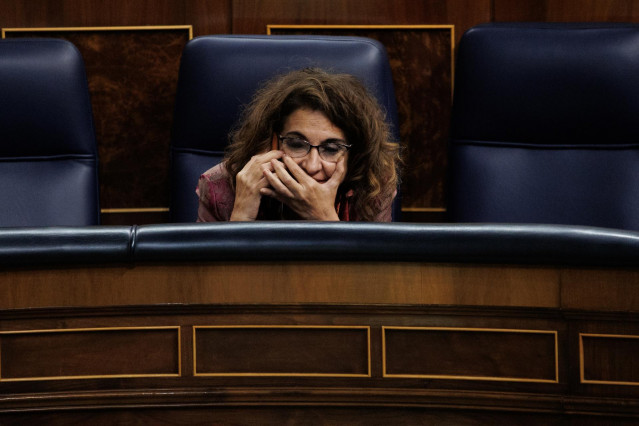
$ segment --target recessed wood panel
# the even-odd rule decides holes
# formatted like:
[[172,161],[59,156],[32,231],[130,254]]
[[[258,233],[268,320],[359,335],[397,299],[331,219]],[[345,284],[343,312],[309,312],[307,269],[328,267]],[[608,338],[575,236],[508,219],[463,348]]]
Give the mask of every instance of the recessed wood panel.
[[639,335],[580,334],[580,373],[582,383],[625,385],[639,386]]
[[261,326],[195,326],[194,331],[194,375],[213,375],[232,376],[236,375],[257,376],[370,376],[369,327],[359,327]]
[[390,377],[451,379],[460,380],[483,380],[529,382],[558,382],[558,362],[557,333],[552,331],[481,329],[384,327],[383,331],[384,347],[384,377]]
[[0,381],[45,380],[80,378],[158,376],[179,376],[180,370],[179,327],[151,327],[149,328],[109,328],[4,332],[0,333]]

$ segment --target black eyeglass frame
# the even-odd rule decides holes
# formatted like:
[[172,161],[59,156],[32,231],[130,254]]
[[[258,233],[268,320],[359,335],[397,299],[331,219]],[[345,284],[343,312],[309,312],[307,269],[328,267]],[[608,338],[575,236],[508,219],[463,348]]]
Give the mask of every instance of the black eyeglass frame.
[[323,142],[318,145],[313,145],[308,141],[302,137],[298,136],[288,136],[278,135],[279,142],[282,142],[287,139],[298,139],[305,142],[309,147],[305,155],[306,155],[310,152],[312,148],[316,148],[320,157],[326,161],[331,161],[325,159],[322,155],[320,148],[327,143],[335,144],[342,148],[344,148],[347,153],[353,145],[351,144],[346,144],[338,142]]

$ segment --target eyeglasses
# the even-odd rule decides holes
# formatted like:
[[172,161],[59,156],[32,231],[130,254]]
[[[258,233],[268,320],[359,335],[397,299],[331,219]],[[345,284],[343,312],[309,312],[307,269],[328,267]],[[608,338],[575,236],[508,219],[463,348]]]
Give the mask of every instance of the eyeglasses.
[[311,148],[316,148],[321,158],[326,161],[331,162],[338,162],[343,156],[352,146],[334,141],[325,141],[318,145],[312,145],[306,140],[297,136],[285,136],[279,135],[278,137],[282,145],[282,150],[291,157],[296,158],[304,157],[306,155],[310,152]]

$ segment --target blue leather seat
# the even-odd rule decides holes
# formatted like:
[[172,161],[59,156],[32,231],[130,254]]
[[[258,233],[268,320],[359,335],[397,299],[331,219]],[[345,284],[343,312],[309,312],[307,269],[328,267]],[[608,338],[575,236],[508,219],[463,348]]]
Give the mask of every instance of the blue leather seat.
[[88,87],[83,60],[75,46],[68,41],[49,39],[8,39],[0,41],[0,184],[0,226],[4,227],[65,225],[70,227],[99,224],[99,201],[97,152]]
[[[358,37],[221,35],[217,36],[203,36],[192,40],[186,45],[182,55],[176,102],[171,149],[171,222],[192,222],[196,220],[198,201],[194,192],[200,174],[221,161],[228,142],[228,133],[238,118],[243,105],[247,104],[260,84],[273,77],[291,70],[314,66],[338,72],[345,72],[357,76],[371,91],[386,110],[389,122],[397,135],[397,110],[391,72],[385,49],[378,41]],[[397,201],[394,213],[397,218],[399,206]]]
[[450,219],[455,222],[482,222],[541,223],[587,225],[634,230],[639,229],[639,25],[621,24],[487,24],[470,29],[459,43],[451,134],[449,204]]

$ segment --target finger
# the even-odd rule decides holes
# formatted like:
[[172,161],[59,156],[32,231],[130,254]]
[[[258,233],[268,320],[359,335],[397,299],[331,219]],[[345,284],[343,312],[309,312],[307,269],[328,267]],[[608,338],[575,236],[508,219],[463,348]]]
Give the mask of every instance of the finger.
[[270,160],[269,162],[261,165],[261,170],[263,175],[266,171],[270,171],[272,172],[274,171],[274,167]]
[[285,198],[272,189],[270,188],[264,188],[260,190],[260,194],[263,196],[267,196],[277,200],[284,203],[285,202]]
[[284,156],[283,161],[286,166],[295,180],[301,184],[306,185],[317,182],[312,178],[293,160],[288,156]]
[[346,163],[343,157],[336,163],[336,167],[330,179],[326,183],[337,187],[344,181],[346,173]]
[[[278,161],[271,161],[274,168],[278,178],[282,181],[284,185],[292,191],[300,190],[299,189],[301,185],[298,180],[294,179],[284,165],[284,164]],[[289,162],[286,163],[287,167],[291,163],[299,168],[293,161],[289,159]]]
[[265,188],[270,186],[270,184],[269,180],[265,177],[263,176],[257,183],[256,185],[258,189],[260,189]]
[[[277,174],[270,171],[271,170],[266,170],[264,173],[265,178],[269,183],[272,190],[286,197],[293,198],[294,196],[293,192],[283,183]],[[289,175],[289,179],[293,180],[292,179]]]
[[237,175],[243,176],[241,178],[249,182],[255,182],[263,177],[263,168],[265,167],[272,168],[271,161],[282,157],[283,152],[279,151],[271,151],[267,153],[253,156]]
[[247,164],[256,165],[261,165],[269,162],[274,159],[279,159],[284,155],[283,151],[273,150],[256,155],[252,156]]

